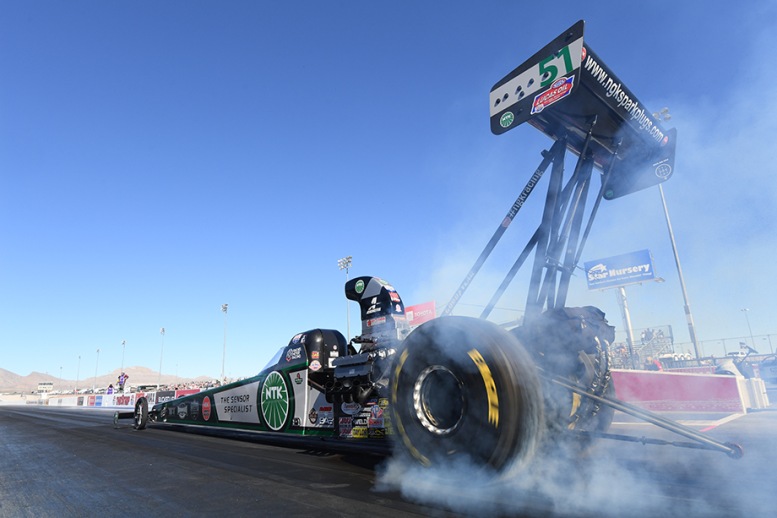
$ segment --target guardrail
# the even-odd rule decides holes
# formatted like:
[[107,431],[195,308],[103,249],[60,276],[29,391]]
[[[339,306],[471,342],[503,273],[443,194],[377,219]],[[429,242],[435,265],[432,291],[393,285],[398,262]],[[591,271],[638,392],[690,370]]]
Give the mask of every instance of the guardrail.
[[744,413],[749,409],[765,408],[770,405],[763,380],[757,378],[748,380],[740,376],[730,376],[698,373],[656,371],[643,371],[618,369],[612,371],[613,381],[617,398],[652,411],[717,412]]

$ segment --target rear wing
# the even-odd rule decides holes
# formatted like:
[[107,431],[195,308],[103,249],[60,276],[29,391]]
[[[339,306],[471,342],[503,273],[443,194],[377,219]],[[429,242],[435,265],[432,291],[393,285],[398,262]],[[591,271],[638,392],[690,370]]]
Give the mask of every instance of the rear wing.
[[594,122],[587,153],[592,153],[595,165],[609,173],[604,191],[605,199],[613,199],[666,181],[673,174],[676,143],[676,130],[663,128],[660,123],[584,41],[584,21],[580,20],[494,85],[490,93],[490,123],[493,134],[502,134],[527,121],[554,140],[567,136],[567,148],[579,155],[582,151],[586,137]]

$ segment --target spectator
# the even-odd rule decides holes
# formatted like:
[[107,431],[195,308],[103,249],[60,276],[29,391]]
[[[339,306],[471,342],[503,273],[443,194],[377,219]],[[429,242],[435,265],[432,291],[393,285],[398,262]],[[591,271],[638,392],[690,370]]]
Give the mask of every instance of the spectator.
[[656,359],[651,356],[648,356],[645,363],[644,368],[645,370],[656,371],[662,371],[663,368],[659,360]]
[[124,387],[127,380],[129,376],[122,372],[120,376],[118,378],[118,391],[122,393],[124,393]]

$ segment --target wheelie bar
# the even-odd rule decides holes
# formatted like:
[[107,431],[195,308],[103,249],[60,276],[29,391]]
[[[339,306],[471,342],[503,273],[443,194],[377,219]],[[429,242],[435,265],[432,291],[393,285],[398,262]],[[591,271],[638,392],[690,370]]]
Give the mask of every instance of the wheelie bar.
[[742,458],[743,450],[740,445],[728,442],[724,443],[713,439],[695,430],[628,403],[616,399],[596,395],[591,393],[585,388],[567,379],[558,376],[550,378],[551,382],[567,389],[582,396],[590,398],[598,402],[692,440],[698,444],[691,444],[679,442],[662,441],[657,439],[638,438],[624,439],[631,436],[619,436],[615,434],[600,434],[592,432],[585,432],[589,435],[621,440],[654,444],[665,444],[680,447],[687,447],[720,451],[733,458]]
[[700,443],[673,441],[659,439],[618,434],[613,434],[604,432],[582,431],[576,431],[575,433],[583,437],[610,439],[615,440],[645,444],[658,445],[666,445],[685,448],[719,451],[718,447]]

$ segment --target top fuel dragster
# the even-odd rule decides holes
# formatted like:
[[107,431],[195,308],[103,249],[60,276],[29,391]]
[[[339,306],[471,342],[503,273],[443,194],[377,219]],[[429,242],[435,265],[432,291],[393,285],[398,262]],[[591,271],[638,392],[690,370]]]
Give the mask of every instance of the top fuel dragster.
[[[376,277],[358,277],[345,283],[345,296],[360,305],[362,333],[349,341],[337,330],[317,329],[295,335],[257,376],[169,401],[155,402],[139,396],[133,412],[116,412],[115,419],[132,418],[138,430],[150,423],[258,432],[267,437],[315,441],[323,445],[358,443],[380,450],[409,455],[424,465],[438,465],[463,457],[504,474],[520,468],[544,446],[572,439],[584,445],[594,437],[715,450],[739,458],[743,450],[736,444],[720,442],[689,428],[614,398],[607,352],[615,334],[602,312],[594,307],[568,308],[565,304],[569,283],[602,200],[613,199],[666,181],[673,173],[676,131],[664,129],[583,40],[584,21],[578,22],[497,83],[491,90],[491,129],[499,135],[527,121],[555,141],[442,314],[410,331],[401,297],[391,285]],[[542,221],[479,319],[451,315],[453,308],[523,204],[552,164]],[[497,300],[531,252],[535,254],[523,325],[510,331],[486,320]],[[625,412],[685,437],[685,442],[632,437],[607,433],[615,410]],[[594,166],[601,170],[601,185],[583,231],[583,218]],[[564,160],[567,149],[579,157],[571,177],[564,181]]]

